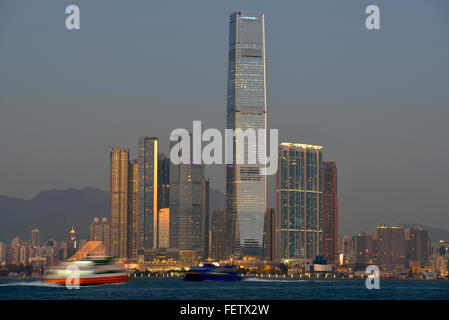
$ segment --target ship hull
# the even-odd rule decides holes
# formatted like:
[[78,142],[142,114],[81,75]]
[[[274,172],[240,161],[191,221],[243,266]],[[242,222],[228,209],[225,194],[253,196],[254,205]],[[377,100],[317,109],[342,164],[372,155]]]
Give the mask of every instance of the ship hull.
[[[94,285],[104,284],[117,283],[121,283],[127,281],[129,278],[127,274],[120,274],[122,275],[104,276],[84,277],[80,277],[79,280],[79,285],[81,286]],[[67,278],[47,278],[44,282],[51,283],[65,286],[66,284]],[[73,281],[72,279],[72,283],[73,285]]]

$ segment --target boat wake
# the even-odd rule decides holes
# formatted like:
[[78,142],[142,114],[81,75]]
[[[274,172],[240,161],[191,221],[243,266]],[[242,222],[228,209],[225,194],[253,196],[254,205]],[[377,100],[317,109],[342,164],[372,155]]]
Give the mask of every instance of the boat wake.
[[288,282],[307,282],[311,280],[295,279],[270,279],[252,278],[247,278],[242,281],[255,282],[283,282],[281,283]]
[[62,287],[56,284],[48,283],[47,283],[43,281],[21,281],[23,282],[18,282],[10,283],[0,284],[0,287],[19,286],[27,286],[46,287],[51,287],[60,288]]

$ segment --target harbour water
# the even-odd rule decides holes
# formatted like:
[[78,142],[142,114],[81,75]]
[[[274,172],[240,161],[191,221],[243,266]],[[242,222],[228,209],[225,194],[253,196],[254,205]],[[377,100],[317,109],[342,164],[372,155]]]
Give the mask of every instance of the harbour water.
[[214,300],[218,299],[229,300],[261,299],[278,300],[301,300],[330,299],[335,300],[384,299],[391,300],[395,299],[444,300],[449,299],[449,281],[409,280],[380,280],[380,289],[367,290],[364,280],[310,280],[284,279],[280,280],[260,279],[247,279],[236,282],[188,282],[181,279],[141,278],[133,278],[126,283],[81,287],[77,290],[49,284],[37,279],[0,279],[0,300],[28,299],[59,300],[111,299],[140,300],[144,299],[157,300]]

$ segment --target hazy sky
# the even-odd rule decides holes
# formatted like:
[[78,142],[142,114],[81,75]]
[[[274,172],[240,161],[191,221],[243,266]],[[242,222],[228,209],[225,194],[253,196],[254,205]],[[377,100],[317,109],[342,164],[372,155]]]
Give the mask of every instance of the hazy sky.
[[[357,0],[255,1],[210,1],[87,0],[83,1],[42,0],[36,1],[0,0],[0,194],[29,198],[41,190],[93,186],[108,190],[108,159],[110,146],[130,147],[135,157],[138,135],[160,136],[163,151],[168,152],[168,134],[175,128],[191,128],[193,120],[203,120],[203,128],[223,128],[225,124],[228,33],[229,13],[238,10],[263,11],[266,19],[268,128],[279,128],[280,141],[323,145],[325,161],[337,161],[339,180],[340,232],[352,234],[363,229],[369,231],[378,224],[419,223],[449,229],[449,125],[449,4],[448,0],[366,1]],[[368,31],[365,27],[365,7],[374,3],[381,8],[381,31]],[[65,30],[65,7],[70,4],[78,4],[81,11],[81,31]],[[209,168],[208,172],[213,187],[224,190],[225,181],[223,168]],[[274,191],[272,182],[268,191],[269,205],[273,207]]]

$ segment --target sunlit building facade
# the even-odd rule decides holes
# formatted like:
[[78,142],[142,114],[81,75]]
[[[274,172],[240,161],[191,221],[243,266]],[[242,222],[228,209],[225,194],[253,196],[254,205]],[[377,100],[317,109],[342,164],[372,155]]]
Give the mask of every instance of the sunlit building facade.
[[129,149],[121,148],[112,148],[110,152],[110,254],[111,256],[119,258],[127,258],[128,252],[128,204],[129,198],[128,190],[129,158]]
[[[228,65],[227,102],[227,114],[226,129],[246,129],[266,129],[266,77],[265,54],[265,30],[263,13],[235,12],[230,17]],[[237,164],[238,160],[236,152],[237,139],[235,137],[234,142],[233,164],[228,166],[226,170],[226,193],[229,240],[229,253],[237,256],[246,255],[262,256],[264,252],[263,245],[264,219],[266,204],[266,177],[260,174],[261,164],[249,164],[251,159],[255,159],[257,152],[249,154],[247,144],[245,144],[245,164]]]
[[282,143],[279,147],[279,168],[277,174],[276,205],[275,228],[276,233],[275,246],[275,253],[276,259],[287,259],[310,260],[321,254],[323,241],[322,220],[322,146],[292,143]]
[[130,162],[129,173],[129,206],[128,229],[128,255],[129,259],[133,260],[137,260],[138,238],[138,213],[139,175],[139,164],[138,159],[135,159]]

